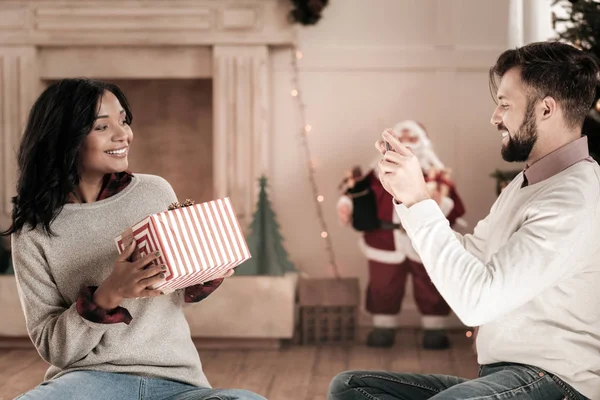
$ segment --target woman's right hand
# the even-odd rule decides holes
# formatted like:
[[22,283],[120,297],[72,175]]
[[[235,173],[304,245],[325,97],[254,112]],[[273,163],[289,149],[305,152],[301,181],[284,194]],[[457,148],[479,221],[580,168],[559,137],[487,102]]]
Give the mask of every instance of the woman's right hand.
[[114,265],[112,273],[105,280],[97,289],[94,294],[94,303],[103,309],[110,310],[119,306],[123,299],[139,298],[144,297],[155,297],[164,293],[159,290],[149,289],[151,286],[164,280],[164,272],[167,268],[162,265],[152,265],[145,269],[143,268],[160,257],[160,253],[151,253],[133,262],[128,261],[135,249],[136,243],[134,240],[131,245],[118,257]]

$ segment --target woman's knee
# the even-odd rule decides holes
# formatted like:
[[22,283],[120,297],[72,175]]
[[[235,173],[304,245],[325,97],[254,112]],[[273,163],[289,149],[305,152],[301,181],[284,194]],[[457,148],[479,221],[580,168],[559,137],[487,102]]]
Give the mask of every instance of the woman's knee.
[[215,394],[214,399],[232,400],[266,400],[266,398],[256,393],[243,389],[226,389]]

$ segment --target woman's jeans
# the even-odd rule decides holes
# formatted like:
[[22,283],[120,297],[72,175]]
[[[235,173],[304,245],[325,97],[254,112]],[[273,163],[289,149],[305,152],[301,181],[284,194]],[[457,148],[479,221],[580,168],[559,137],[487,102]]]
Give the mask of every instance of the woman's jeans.
[[20,400],[56,399],[68,400],[155,400],[265,400],[265,398],[249,391],[236,389],[226,389],[222,390],[198,387],[179,382],[126,374],[95,371],[74,371],[52,380],[43,383],[39,386],[16,398]]

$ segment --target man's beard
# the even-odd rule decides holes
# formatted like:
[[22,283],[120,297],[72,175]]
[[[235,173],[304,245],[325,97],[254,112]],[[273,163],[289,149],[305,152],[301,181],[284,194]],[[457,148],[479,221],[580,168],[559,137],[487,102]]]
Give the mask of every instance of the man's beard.
[[[537,128],[535,118],[535,101],[529,99],[524,119],[524,120],[520,127],[515,131],[514,135],[508,135],[508,143],[502,147],[501,153],[504,160],[510,162],[525,162],[528,158],[538,138]],[[508,131],[505,126],[501,124],[498,129]]]

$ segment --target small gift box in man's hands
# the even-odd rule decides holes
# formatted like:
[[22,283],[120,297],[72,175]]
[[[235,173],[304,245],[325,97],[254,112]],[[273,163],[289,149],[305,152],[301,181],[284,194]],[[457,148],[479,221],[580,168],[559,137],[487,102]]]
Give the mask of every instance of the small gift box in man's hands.
[[137,247],[133,257],[135,259],[158,250],[162,256],[154,263],[166,265],[165,280],[161,283],[154,285],[153,288],[165,291],[180,289],[222,277],[229,271],[251,257],[249,250],[229,198],[225,198],[195,205],[190,199],[183,204],[175,203],[170,206],[168,211],[150,215],[114,239],[120,254],[135,239]]

